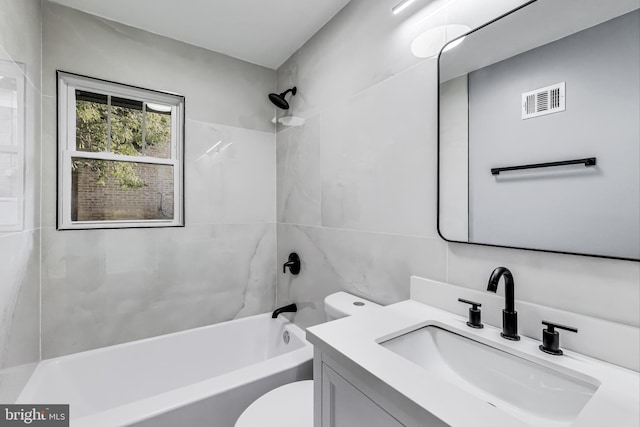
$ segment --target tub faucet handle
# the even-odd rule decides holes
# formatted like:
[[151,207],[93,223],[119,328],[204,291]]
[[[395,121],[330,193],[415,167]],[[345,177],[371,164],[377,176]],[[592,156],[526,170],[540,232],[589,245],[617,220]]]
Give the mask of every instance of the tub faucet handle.
[[288,261],[283,264],[283,274],[286,273],[286,268],[288,267],[291,273],[291,274],[295,275],[299,274],[301,268],[301,264],[300,257],[295,252],[290,254],[289,253]]

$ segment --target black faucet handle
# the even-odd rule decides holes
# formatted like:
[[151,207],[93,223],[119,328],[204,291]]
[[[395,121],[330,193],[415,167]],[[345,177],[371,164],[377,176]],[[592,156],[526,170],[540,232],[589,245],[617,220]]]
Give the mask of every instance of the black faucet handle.
[[563,325],[543,320],[542,324],[546,326],[546,328],[543,332],[542,344],[539,347],[540,350],[546,353],[554,355],[562,355],[563,353],[560,347],[560,338],[559,333],[555,330],[556,328],[564,330],[571,332],[577,333],[579,329],[572,327]]
[[283,273],[286,273],[286,268],[289,267],[291,274],[295,275],[299,274],[301,267],[301,262],[300,258],[297,253],[294,252],[289,254],[288,261],[283,264]]
[[554,328],[556,328],[576,333],[578,332],[578,329],[573,327],[563,325],[543,320],[542,323],[543,325],[547,326],[547,330],[550,332],[554,332]]
[[483,305],[480,303],[468,300],[462,298],[458,298],[458,301],[467,304],[471,305],[468,315],[470,317],[466,323],[469,327],[479,329],[484,327],[481,321],[481,310],[478,308]]
[[468,300],[462,298],[458,298],[458,301],[467,304],[472,305],[472,309],[477,309],[477,308],[482,306],[482,304],[480,303]]

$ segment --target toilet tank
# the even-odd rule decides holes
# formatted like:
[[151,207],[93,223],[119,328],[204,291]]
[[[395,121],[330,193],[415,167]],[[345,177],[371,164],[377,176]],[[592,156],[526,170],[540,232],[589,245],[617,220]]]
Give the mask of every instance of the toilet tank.
[[325,305],[325,312],[327,321],[329,321],[345,317],[367,310],[375,309],[381,307],[380,305],[359,297],[350,294],[345,292],[337,292],[326,297],[324,301]]

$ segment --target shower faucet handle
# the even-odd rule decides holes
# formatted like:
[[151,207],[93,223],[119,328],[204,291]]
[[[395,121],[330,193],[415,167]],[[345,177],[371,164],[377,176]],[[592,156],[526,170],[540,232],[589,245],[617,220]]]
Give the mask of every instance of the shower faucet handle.
[[480,308],[483,304],[476,302],[472,301],[461,298],[458,298],[458,301],[467,304],[471,305],[468,315],[469,317],[466,323],[469,327],[480,329],[484,327],[481,321],[481,312]]
[[291,274],[295,275],[299,274],[301,267],[301,263],[300,258],[296,252],[289,254],[288,261],[283,264],[283,274],[286,273],[287,266],[290,270]]

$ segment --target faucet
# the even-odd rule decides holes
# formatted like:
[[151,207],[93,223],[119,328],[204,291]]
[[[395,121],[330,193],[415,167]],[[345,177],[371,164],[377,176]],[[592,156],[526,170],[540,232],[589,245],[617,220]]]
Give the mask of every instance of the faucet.
[[487,290],[496,293],[500,278],[504,276],[505,288],[505,307],[503,310],[503,329],[501,336],[506,339],[516,341],[521,339],[518,334],[517,317],[517,312],[515,311],[514,282],[513,276],[510,270],[505,267],[496,267],[489,278]]
[[273,311],[272,316],[275,320],[279,314],[287,312],[297,312],[297,308],[296,303],[281,307]]

